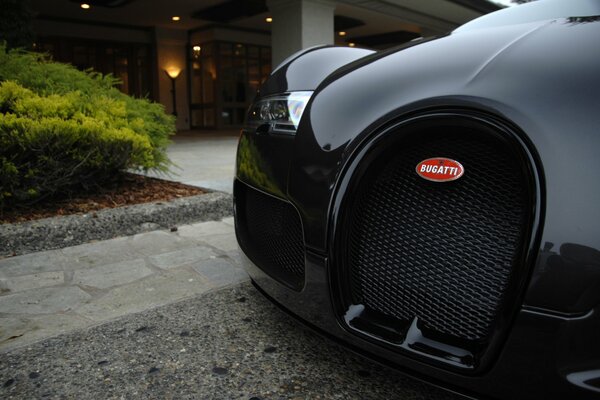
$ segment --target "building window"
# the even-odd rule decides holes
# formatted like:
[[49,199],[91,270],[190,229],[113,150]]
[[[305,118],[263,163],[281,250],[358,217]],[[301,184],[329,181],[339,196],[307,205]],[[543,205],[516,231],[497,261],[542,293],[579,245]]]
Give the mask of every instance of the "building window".
[[239,43],[213,41],[206,43],[192,45],[190,50],[191,90],[191,123],[193,128],[236,128],[242,126],[246,111],[261,83],[271,72],[271,52],[269,47],[258,46]]
[[84,41],[77,39],[57,37],[41,37],[36,44],[36,50],[50,54],[55,61],[71,64],[81,70],[91,69],[104,74],[111,74],[120,81],[118,88],[124,93],[138,97],[154,98],[152,88],[152,53],[150,45],[125,43],[112,43],[97,41]]

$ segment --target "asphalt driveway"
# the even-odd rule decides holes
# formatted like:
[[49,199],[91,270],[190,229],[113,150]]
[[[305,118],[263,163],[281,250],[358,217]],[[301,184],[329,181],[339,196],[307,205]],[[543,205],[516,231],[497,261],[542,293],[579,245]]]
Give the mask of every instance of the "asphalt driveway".
[[0,398],[9,399],[59,398],[68,399],[282,399],[457,399],[453,395],[406,377],[394,371],[367,361],[304,329],[265,299],[247,282],[145,312],[130,315],[102,325],[55,337],[2,355],[0,366]]

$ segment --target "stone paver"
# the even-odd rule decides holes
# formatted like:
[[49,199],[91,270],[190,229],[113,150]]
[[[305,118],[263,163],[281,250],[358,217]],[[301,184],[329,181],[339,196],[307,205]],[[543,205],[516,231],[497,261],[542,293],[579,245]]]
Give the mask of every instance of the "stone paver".
[[93,322],[79,315],[56,314],[48,315],[28,315],[4,317],[0,317],[0,351],[6,351],[24,344],[70,332],[74,330],[89,326]]
[[77,307],[86,301],[90,300],[92,296],[76,286],[67,286],[65,287],[56,287],[44,288],[26,291],[0,297],[0,312],[4,314],[52,314],[66,312],[71,310]]
[[132,236],[84,244],[79,246],[0,259],[0,351],[20,346],[50,336],[174,302],[212,290],[245,281],[248,277],[240,266],[232,219],[180,226],[176,232],[154,231]]
[[27,290],[53,286],[64,283],[64,272],[60,271],[50,271],[48,272],[42,272],[31,275],[17,276],[10,278],[0,278],[0,288],[13,293]]
[[230,234],[223,234],[219,235],[206,236],[202,238],[203,241],[224,252],[229,252],[238,249],[237,241],[235,240],[235,236],[232,238]]
[[152,270],[146,267],[146,263],[142,258],[137,260],[125,261],[93,268],[75,271],[72,280],[73,284],[93,287],[103,289],[107,289],[111,287],[118,286],[128,283],[133,282],[152,274]]
[[22,256],[2,259],[0,259],[0,277],[10,277],[35,274],[52,271],[62,271],[68,260],[58,251],[44,251],[42,252],[27,254]]
[[135,249],[131,244],[131,237],[122,237],[108,240],[89,243],[71,247],[65,248],[59,251],[65,256],[65,263],[69,270],[75,269],[95,267],[99,265],[104,265],[141,258],[142,254]]
[[[162,269],[170,269],[185,265],[201,260],[205,260],[215,258],[218,254],[212,248],[205,246],[199,246],[190,248],[161,254],[149,257],[150,262],[155,266]],[[194,228],[190,227],[188,228],[192,229]]]
[[143,280],[111,290],[110,294],[105,295],[97,300],[84,305],[77,310],[77,314],[98,322],[104,321],[124,315],[142,311],[189,297],[207,291],[216,286],[198,274],[186,269],[175,269],[166,274],[153,276]]
[[177,235],[174,235],[168,232],[160,231],[154,231],[146,233],[138,234],[133,236],[130,241],[130,245],[137,251],[145,255],[154,255],[178,250],[191,247],[190,246],[193,242]]
[[219,286],[224,286],[229,284],[242,282],[247,279],[246,273],[241,269],[234,267],[233,263],[223,258],[218,258],[209,260],[205,262],[199,262],[192,266],[193,269],[207,278],[211,282]]
[[228,224],[223,221],[213,221],[205,223],[200,226],[184,226],[179,228],[178,232],[178,236],[195,239],[200,239],[207,236],[217,235],[224,234],[230,234],[232,230],[232,225]]

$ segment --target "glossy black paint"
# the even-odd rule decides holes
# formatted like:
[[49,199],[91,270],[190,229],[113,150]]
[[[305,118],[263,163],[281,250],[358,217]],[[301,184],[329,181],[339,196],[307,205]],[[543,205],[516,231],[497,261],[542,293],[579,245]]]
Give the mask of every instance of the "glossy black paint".
[[292,91],[298,91],[313,90],[330,74],[335,70],[356,60],[373,53],[373,51],[362,49],[341,47],[319,46],[315,46],[301,51],[291,56],[272,72],[271,76],[259,90],[259,96],[264,96]]
[[[306,283],[303,292],[295,293],[273,280],[249,261],[246,268],[259,286],[286,309],[343,342],[420,377],[445,385],[495,398],[594,398],[600,396],[600,182],[598,178],[600,139],[600,55],[597,51],[600,23],[596,16],[579,14],[575,11],[560,18],[464,31],[431,41],[418,43],[394,52],[367,56],[343,67],[333,62],[326,49],[314,49],[281,67],[263,89],[261,95],[296,90],[316,90],[302,118],[295,138],[263,138],[255,132],[244,131],[239,149],[252,142],[256,156],[243,158],[238,154],[238,180],[289,201],[300,213],[305,234],[306,256]],[[330,280],[331,252],[339,203],[348,193],[353,161],[370,142],[389,127],[420,114],[433,114],[441,112],[484,115],[513,129],[529,152],[536,179],[536,220],[523,268],[532,268],[523,281],[517,303],[521,305],[507,319],[508,329],[488,370],[472,377],[430,365],[418,359],[392,352],[377,343],[348,332],[333,304]],[[310,64],[323,72],[313,81],[305,68],[288,68],[310,54]],[[253,168],[263,174],[260,178],[242,172]],[[595,4],[586,1],[586,8]]]

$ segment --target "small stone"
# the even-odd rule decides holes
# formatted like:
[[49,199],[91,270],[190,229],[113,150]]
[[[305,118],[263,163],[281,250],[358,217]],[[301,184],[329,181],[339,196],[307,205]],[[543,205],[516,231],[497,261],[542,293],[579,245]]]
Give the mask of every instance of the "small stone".
[[40,375],[40,374],[36,372],[32,372],[29,374],[29,378],[32,379],[37,379]]
[[146,326],[142,326],[138,328],[134,331],[139,332],[143,332],[148,330],[148,327]]
[[228,373],[228,369],[227,368],[219,367],[214,367],[212,370],[212,372],[218,375],[225,375]]
[[236,300],[241,303],[242,303],[246,302],[246,298],[245,297],[241,297]]
[[180,335],[182,337],[188,337],[190,336],[190,332],[186,330],[185,330],[181,332]]
[[251,318],[247,317],[246,317],[241,320],[244,322],[250,322],[252,321]]
[[98,217],[97,213],[92,213],[92,218],[98,218]]
[[254,396],[254,397],[249,398],[249,400],[263,400],[259,397]]
[[108,361],[106,360],[102,360],[97,363],[97,364],[101,366],[104,365],[108,364]]
[[266,353],[273,353],[277,351],[277,348],[272,346],[269,346],[264,349],[265,354]]
[[171,227],[170,230],[171,232],[175,232],[179,230],[178,229],[177,227]]
[[154,367],[152,367],[148,372],[148,374],[155,374],[159,372],[160,372],[160,368]]
[[11,386],[15,383],[15,380],[12,378],[8,379],[3,385],[3,387],[7,388]]

